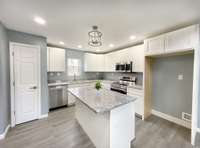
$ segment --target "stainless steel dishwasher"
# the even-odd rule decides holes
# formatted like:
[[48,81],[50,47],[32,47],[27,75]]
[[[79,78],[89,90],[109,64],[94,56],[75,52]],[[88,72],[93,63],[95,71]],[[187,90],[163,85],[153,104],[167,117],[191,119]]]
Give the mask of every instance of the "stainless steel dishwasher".
[[62,107],[67,106],[68,102],[68,98],[67,89],[68,86],[66,85],[58,85],[54,86],[49,86],[49,106],[50,110],[51,110]]

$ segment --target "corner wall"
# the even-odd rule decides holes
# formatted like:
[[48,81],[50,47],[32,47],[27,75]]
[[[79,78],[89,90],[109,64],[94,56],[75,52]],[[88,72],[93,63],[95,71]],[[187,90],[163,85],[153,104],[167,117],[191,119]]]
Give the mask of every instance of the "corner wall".
[[4,25],[0,22],[0,134],[2,134],[4,133],[6,128],[10,122],[10,72],[9,55],[9,45],[8,40],[7,31]]

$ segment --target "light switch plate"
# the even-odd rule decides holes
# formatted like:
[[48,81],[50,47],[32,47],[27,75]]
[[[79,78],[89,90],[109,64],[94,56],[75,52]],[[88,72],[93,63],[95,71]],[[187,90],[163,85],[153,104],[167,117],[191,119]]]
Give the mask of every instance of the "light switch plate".
[[178,80],[183,80],[183,74],[179,74],[178,76]]

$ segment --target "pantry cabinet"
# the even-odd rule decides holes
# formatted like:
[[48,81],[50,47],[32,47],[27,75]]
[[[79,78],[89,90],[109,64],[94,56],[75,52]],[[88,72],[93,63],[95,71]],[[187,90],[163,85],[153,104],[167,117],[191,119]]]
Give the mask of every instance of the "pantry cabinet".
[[145,40],[145,52],[148,56],[149,53],[149,55],[154,54],[159,54],[164,53],[165,47],[165,37],[166,36],[162,35],[160,36],[159,36]]
[[48,72],[64,72],[65,70],[65,49],[51,47],[47,47],[47,66]]
[[164,34],[159,36],[147,39],[144,41],[145,47],[145,54],[146,56],[153,55],[161,55],[171,53],[176,53],[186,51],[194,50],[197,45],[199,38],[198,40],[199,25],[194,25],[192,26],[191,26],[181,29],[167,33]]
[[165,40],[165,44],[166,52],[182,51],[189,50],[193,50],[195,47],[197,40],[197,29],[198,29],[196,25],[192,26],[185,28],[172,32],[166,34]]

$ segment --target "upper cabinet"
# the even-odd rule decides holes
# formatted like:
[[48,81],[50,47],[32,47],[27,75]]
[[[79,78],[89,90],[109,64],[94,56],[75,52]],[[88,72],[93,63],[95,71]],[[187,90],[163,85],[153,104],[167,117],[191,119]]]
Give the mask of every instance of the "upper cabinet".
[[129,57],[129,61],[133,61],[133,72],[144,72],[144,45],[137,45],[139,46],[135,46],[130,48],[129,49],[127,52],[127,57]]
[[162,36],[158,36],[150,39],[145,40],[145,53],[148,54],[159,54],[164,52],[165,46],[165,37],[164,35],[160,35]]
[[198,43],[198,39],[199,33],[198,35],[199,25],[194,25],[192,26],[191,26],[181,29],[171,32],[165,34],[152,38],[148,39],[144,41],[145,45],[145,55],[157,55],[161,54],[174,53],[184,51],[194,50],[196,46]]
[[64,72],[65,70],[65,49],[51,47],[47,47],[47,63],[48,67],[47,65],[48,72]]
[[180,51],[187,50],[192,50],[194,49],[198,38],[197,37],[198,29],[197,25],[193,25],[195,26],[192,26],[185,28],[172,32],[166,34],[166,38],[165,43],[166,52]]
[[119,56],[118,52],[111,52],[106,54],[105,55],[105,70],[103,71],[110,72],[115,72],[115,66],[117,62],[120,62],[118,61],[120,54]]
[[132,61],[133,63],[133,72],[143,72],[144,70],[144,45],[140,45],[132,47],[117,51],[112,52],[105,54],[99,54],[85,53],[85,71],[88,72],[116,72],[115,67],[117,63],[125,62],[129,62]]
[[102,72],[104,71],[105,61],[105,56],[102,54],[101,54],[85,53],[84,60],[85,58],[84,63],[85,61],[84,66],[85,73],[86,72]]

